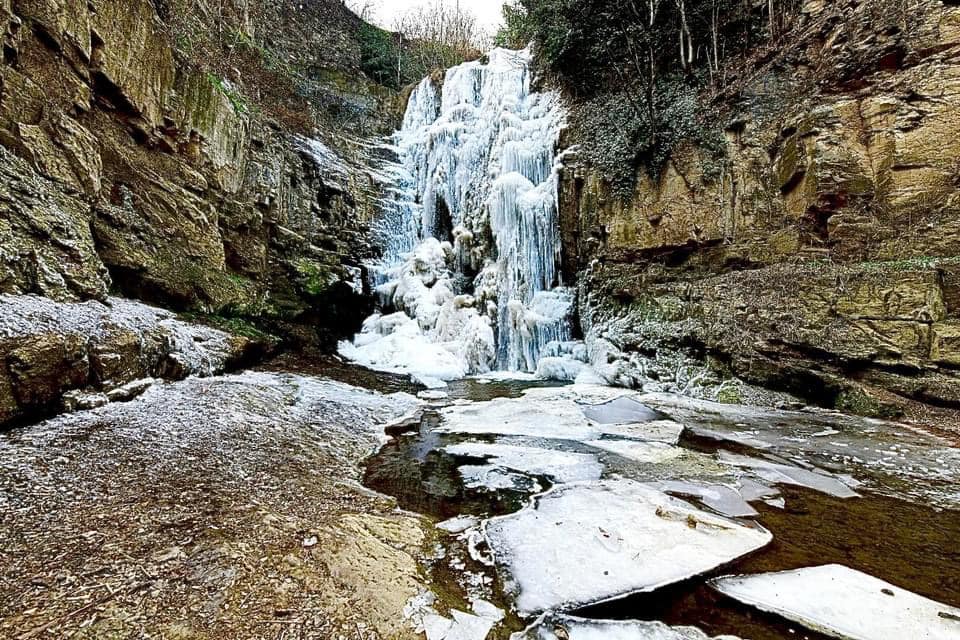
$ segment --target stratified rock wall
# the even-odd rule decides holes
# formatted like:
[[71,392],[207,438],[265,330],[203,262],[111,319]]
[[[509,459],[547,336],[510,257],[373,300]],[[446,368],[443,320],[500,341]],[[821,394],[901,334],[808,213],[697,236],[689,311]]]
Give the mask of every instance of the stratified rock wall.
[[728,108],[726,160],[720,172],[705,173],[701,152],[688,147],[675,154],[657,181],[641,174],[633,197],[625,202],[611,194],[603,178],[588,166],[573,166],[565,172],[561,196],[568,264],[581,270],[581,315],[595,361],[622,384],[634,384],[646,376],[675,383],[685,361],[710,362],[715,372],[794,392],[823,403],[869,412],[879,409],[862,390],[881,389],[934,404],[960,407],[960,142],[960,8],[926,0],[904,11],[898,2],[871,0],[807,4],[800,24],[781,50],[757,58],[755,66],[735,73],[728,96],[719,98]]
[[[317,122],[327,130],[295,131],[258,108],[261,87],[251,80],[222,78],[189,56],[191,42],[179,42],[171,24],[179,3],[142,0],[1,0],[0,31],[3,45],[0,87],[0,293],[37,293],[60,301],[105,300],[110,290],[172,308],[313,326],[332,334],[348,333],[369,304],[354,292],[356,268],[371,249],[366,239],[371,204],[365,199],[366,176],[335,175],[304,150],[295,133],[316,135],[335,147],[338,123]],[[305,96],[293,95],[297,101],[336,95],[351,105],[351,118],[361,111],[382,119],[381,107],[393,98],[358,74],[357,46],[349,31],[358,19],[336,0],[289,5],[248,0],[227,3],[229,18],[219,28],[233,30],[238,43],[250,43],[256,31],[276,26],[275,50],[257,55],[278,57],[290,48],[289,64],[297,63]],[[291,34],[315,32],[319,54],[303,53],[304,40]],[[351,74],[360,77],[338,94],[337,77]],[[263,96],[279,89],[264,85]],[[356,97],[367,88],[367,103]]]

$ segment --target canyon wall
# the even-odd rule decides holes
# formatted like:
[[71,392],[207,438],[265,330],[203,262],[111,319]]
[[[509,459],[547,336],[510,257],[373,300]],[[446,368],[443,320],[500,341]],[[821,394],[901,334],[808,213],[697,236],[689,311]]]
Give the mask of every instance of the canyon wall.
[[791,392],[816,403],[872,414],[898,413],[905,399],[949,407],[960,406],[960,8],[934,0],[908,5],[890,0],[810,2],[789,38],[755,54],[741,68],[728,70],[726,89],[717,99],[725,116],[726,156],[719,162],[691,146],[675,153],[657,180],[641,171],[632,199],[615,197],[602,175],[582,161],[569,161],[562,183],[561,204],[568,273],[579,272],[581,320],[594,360],[613,381],[633,386],[650,377],[682,388],[694,376],[717,381],[734,376],[758,385]]
[[[293,346],[327,347],[356,329],[373,304],[363,285],[361,262],[375,252],[367,235],[377,196],[356,140],[393,130],[399,111],[397,93],[370,81],[361,73],[360,20],[337,0],[279,3],[262,0],[0,0],[0,312],[0,424],[56,412],[64,394],[81,388],[106,393],[144,376],[178,377],[215,372],[264,351],[266,331]],[[221,366],[201,368],[177,365],[178,354],[194,349],[177,338],[175,321],[157,309],[142,312],[156,321],[126,320],[125,299],[141,300],[249,337],[226,340]],[[42,307],[55,320],[24,325]]]

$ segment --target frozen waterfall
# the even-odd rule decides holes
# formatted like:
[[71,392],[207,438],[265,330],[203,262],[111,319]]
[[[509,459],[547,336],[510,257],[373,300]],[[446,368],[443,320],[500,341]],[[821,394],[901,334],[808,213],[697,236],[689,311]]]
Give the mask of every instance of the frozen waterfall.
[[561,244],[558,219],[558,143],[565,116],[558,94],[531,91],[530,51],[495,50],[484,60],[464,64],[448,70],[441,85],[433,78],[425,78],[411,95],[401,131],[394,134],[395,165],[381,168],[381,173],[395,177],[383,205],[378,232],[385,256],[373,270],[383,313],[372,316],[352,343],[341,343],[342,355],[376,369],[410,374],[428,384],[495,369],[534,372],[548,344],[570,341],[573,293],[559,285]]

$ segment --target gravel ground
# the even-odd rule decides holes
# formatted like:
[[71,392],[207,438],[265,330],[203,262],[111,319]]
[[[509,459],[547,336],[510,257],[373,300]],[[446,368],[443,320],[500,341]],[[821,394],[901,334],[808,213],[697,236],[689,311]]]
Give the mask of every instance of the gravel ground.
[[0,433],[0,638],[152,638],[181,639],[342,638],[368,640],[411,636],[402,614],[403,605],[423,588],[416,559],[425,541],[422,521],[396,510],[393,502],[365,491],[358,482],[358,462],[381,442],[382,425],[412,410],[414,399],[403,394],[384,396],[312,377],[266,373],[251,373],[153,386],[139,399]]

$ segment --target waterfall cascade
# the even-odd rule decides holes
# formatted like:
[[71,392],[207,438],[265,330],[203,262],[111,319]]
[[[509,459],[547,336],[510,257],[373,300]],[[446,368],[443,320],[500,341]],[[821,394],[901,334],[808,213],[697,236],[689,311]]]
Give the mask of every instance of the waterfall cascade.
[[470,62],[448,70],[441,85],[433,78],[425,78],[411,95],[403,125],[393,138],[397,164],[380,168],[380,175],[392,176],[378,230],[385,257],[372,270],[383,310],[394,312],[372,316],[352,343],[341,343],[342,355],[377,369],[407,373],[429,383],[495,370],[534,371],[542,355],[558,355],[571,337],[572,291],[561,286],[559,273],[561,248],[558,218],[558,142],[565,115],[558,94],[531,92],[530,52],[495,49],[484,61]]

